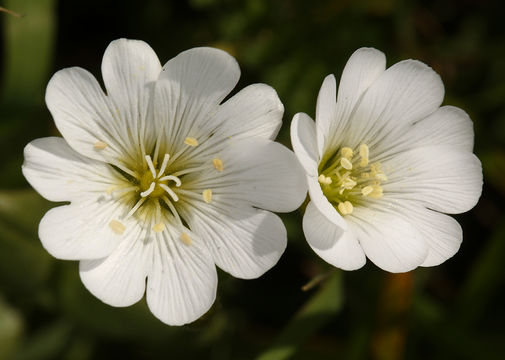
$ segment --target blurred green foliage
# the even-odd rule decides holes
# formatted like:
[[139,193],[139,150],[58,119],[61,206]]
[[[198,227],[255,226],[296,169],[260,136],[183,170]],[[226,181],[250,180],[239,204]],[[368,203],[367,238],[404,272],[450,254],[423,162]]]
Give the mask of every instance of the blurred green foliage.
[[[502,2],[488,0],[438,1],[362,0],[358,1],[250,0],[133,1],[63,0],[8,0],[0,5],[23,15],[19,18],[0,12],[1,29],[0,126],[0,332],[0,359],[61,359],[76,360],[120,358],[145,359],[290,359],[503,359],[505,355],[504,273],[501,259],[505,257],[505,99],[505,32]],[[265,82],[277,90],[286,110],[280,140],[289,146],[288,126],[293,115],[300,110],[314,116],[316,96],[324,76],[333,72],[338,77],[348,57],[357,48],[370,45],[386,52],[389,65],[403,58],[416,58],[432,66],[443,78],[446,88],[446,103],[464,108],[474,120],[476,135],[475,152],[483,162],[485,181],[483,196],[476,209],[457,217],[464,229],[465,240],[459,253],[440,267],[417,270],[406,275],[389,275],[369,264],[362,270],[349,273],[334,271],[312,252],[303,239],[300,213],[282,215],[288,229],[289,247],[277,266],[258,280],[242,281],[220,272],[218,299],[209,313],[193,324],[178,328],[165,326],[150,314],[144,301],[129,308],[111,308],[87,293],[79,279],[76,263],[55,260],[44,251],[37,237],[37,223],[51,205],[30,189],[20,172],[23,146],[34,138],[58,134],[43,103],[45,85],[54,71],[67,66],[82,66],[99,77],[101,55],[109,42],[120,37],[146,40],[165,61],[189,47],[205,45],[220,47],[236,57],[243,71],[237,90],[250,83]],[[312,289],[303,292],[300,287],[314,278],[321,279]]]

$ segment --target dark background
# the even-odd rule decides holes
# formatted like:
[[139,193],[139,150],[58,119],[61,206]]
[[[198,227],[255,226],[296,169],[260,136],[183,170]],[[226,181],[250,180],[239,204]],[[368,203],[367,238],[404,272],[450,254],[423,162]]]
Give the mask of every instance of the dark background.
[[[402,359],[505,359],[504,261],[505,255],[505,46],[504,7],[500,1],[401,1],[207,0],[177,1],[7,0],[0,5],[24,15],[21,19],[1,12],[0,76],[0,359],[214,359]],[[348,58],[358,47],[371,46],[386,52],[389,66],[402,59],[414,58],[431,65],[442,77],[447,91],[444,103],[461,107],[469,113],[475,125],[475,152],[484,163],[484,191],[479,203],[471,212],[456,216],[464,231],[464,242],[456,256],[436,268],[421,268],[406,274],[391,275],[368,263],[363,269],[352,272],[337,271],[316,256],[304,241],[299,212],[283,216],[289,235],[288,248],[277,266],[259,279],[244,281],[220,272],[217,299],[211,311],[195,323],[182,327],[167,327],[151,315],[143,301],[130,308],[110,308],[89,294],[79,280],[77,263],[55,260],[44,251],[37,237],[37,223],[47,209],[53,206],[30,189],[20,172],[23,148],[31,139],[58,134],[43,101],[45,84],[56,70],[71,66],[85,67],[100,79],[100,59],[109,41],[122,37],[144,40],[152,46],[163,63],[185,49],[197,46],[221,47],[237,58],[243,73],[237,89],[261,81],[275,87],[285,107],[284,126],[278,140],[289,146],[288,128],[293,115],[301,110],[314,117],[316,96],[324,76],[333,72],[338,78]],[[315,277],[316,284],[304,292],[301,287]]]

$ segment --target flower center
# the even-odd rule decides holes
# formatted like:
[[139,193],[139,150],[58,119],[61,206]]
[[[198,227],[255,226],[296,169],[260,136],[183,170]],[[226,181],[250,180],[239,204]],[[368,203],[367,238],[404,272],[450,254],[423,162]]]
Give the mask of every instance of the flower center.
[[[165,228],[165,222],[171,217],[182,230],[185,226],[178,212],[177,205],[181,197],[185,201],[201,201],[211,204],[213,195],[212,189],[202,188],[195,182],[195,178],[187,178],[183,187],[183,176],[195,173],[211,171],[223,172],[224,168],[223,161],[217,157],[207,161],[196,167],[184,167],[180,156],[187,149],[199,146],[198,139],[187,137],[183,143],[189,148],[183,148],[172,156],[165,154],[160,165],[158,154],[158,146],[154,152],[154,156],[145,155],[143,163],[140,167],[129,168],[119,164],[112,164],[127,180],[130,184],[110,187],[107,191],[109,195],[114,194],[116,199],[124,201],[129,208],[121,218],[110,221],[109,226],[115,233],[122,235],[126,229],[123,221],[133,216],[138,217],[155,232],[162,232]],[[181,241],[187,244],[192,244],[188,234],[182,232]],[[95,143],[95,149],[104,150],[104,146],[98,147]]]
[[165,173],[170,156],[165,154],[163,161],[159,170],[156,169],[150,155],[145,156],[148,168],[140,178],[139,182],[140,194],[141,198],[155,198],[168,195],[176,202],[178,201],[178,196],[168,184],[169,181],[175,182],[175,187],[180,187],[182,183],[178,177],[174,175],[165,175]]
[[355,206],[363,203],[366,198],[378,199],[383,196],[382,182],[387,181],[387,177],[382,170],[379,162],[373,163],[369,163],[369,147],[365,144],[361,144],[357,152],[349,147],[342,147],[333,158],[332,162],[328,161],[329,167],[324,164],[319,174],[318,180],[324,195],[343,217],[352,213]]

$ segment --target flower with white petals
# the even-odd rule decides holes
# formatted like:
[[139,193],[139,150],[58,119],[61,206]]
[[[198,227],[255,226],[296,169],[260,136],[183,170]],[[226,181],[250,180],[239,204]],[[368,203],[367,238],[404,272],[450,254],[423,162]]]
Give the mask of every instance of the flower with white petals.
[[473,153],[473,125],[467,114],[459,108],[441,105],[444,94],[443,84],[439,76],[425,64],[414,60],[405,60],[385,69],[386,58],[382,52],[369,48],[361,48],[351,56],[343,72],[337,94],[335,77],[330,74],[324,81],[318,96],[315,122],[303,112],[295,115],[291,127],[291,137],[295,152],[305,169],[309,185],[310,202],[303,217],[303,228],[308,243],[319,256],[332,265],[349,271],[364,266],[367,257],[380,268],[393,272],[405,272],[420,266],[433,266],[442,263],[458,251],[462,238],[462,230],[458,223],[445,213],[453,214],[467,211],[473,207],[480,197],[482,186],[481,163]]
[[67,201],[71,203],[50,210],[41,221],[38,233],[43,245],[54,257],[80,261],[80,276],[87,289],[105,303],[115,306],[128,306],[140,300],[145,292],[148,305],[153,314],[167,324],[180,325],[193,321],[207,311],[214,301],[217,283],[216,265],[238,278],[256,278],[275,265],[286,247],[286,230],[279,217],[269,211],[293,211],[303,202],[306,184],[302,168],[293,153],[273,140],[281,125],[283,107],[272,87],[261,84],[248,86],[226,101],[222,101],[238,82],[240,71],[235,59],[223,51],[210,48],[196,48],[183,52],[162,66],[152,49],[145,42],[121,39],[110,43],[103,57],[102,73],[107,95],[93,76],[82,68],[67,68],[56,73],[49,82],[46,94],[46,103],[63,138],[52,137],[35,140],[26,146],[23,173],[33,187],[43,196],[52,201]]

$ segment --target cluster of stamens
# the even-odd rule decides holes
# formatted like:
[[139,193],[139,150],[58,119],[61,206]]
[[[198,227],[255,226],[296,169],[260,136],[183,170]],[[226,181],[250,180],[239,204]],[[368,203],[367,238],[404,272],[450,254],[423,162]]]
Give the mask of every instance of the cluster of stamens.
[[322,169],[318,178],[320,184],[324,195],[333,204],[340,214],[344,216],[352,213],[355,205],[360,204],[365,198],[380,199],[383,195],[382,182],[387,181],[387,177],[382,170],[379,162],[369,163],[369,147],[365,144],[361,144],[356,155],[354,150],[349,147],[342,147],[335,157],[333,157],[334,161],[328,166]]
[[[153,232],[162,232],[165,228],[163,221],[162,211],[168,209],[180,226],[184,226],[176,208],[176,203],[180,201],[180,196],[202,200],[206,203],[212,202],[212,189],[204,189],[199,195],[180,186],[184,183],[181,179],[184,175],[213,168],[219,172],[225,170],[221,158],[212,158],[212,164],[205,164],[201,166],[179,170],[171,173],[169,170],[173,162],[181,153],[176,154],[172,157],[168,154],[164,154],[160,165],[157,169],[158,157],[155,150],[155,156],[145,155],[145,161],[141,171],[135,171],[121,166],[114,166],[126,174],[131,185],[109,188],[106,192],[110,195],[114,194],[120,198],[125,198],[129,203],[134,204],[129,211],[121,220],[117,219],[109,221],[109,226],[117,235],[122,235],[126,229],[123,222],[132,216],[146,216],[147,223],[151,223]],[[185,139],[184,144],[189,147],[195,147],[199,145],[197,139],[190,137]],[[191,237],[183,231],[179,239],[187,245],[191,245]],[[93,146],[98,150],[102,150],[108,147],[106,143],[99,141]]]

